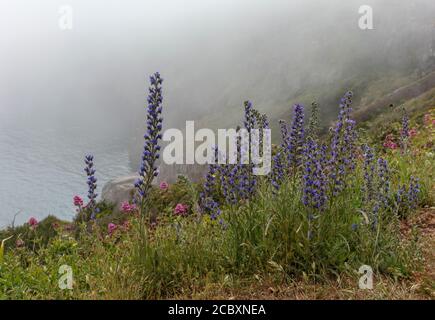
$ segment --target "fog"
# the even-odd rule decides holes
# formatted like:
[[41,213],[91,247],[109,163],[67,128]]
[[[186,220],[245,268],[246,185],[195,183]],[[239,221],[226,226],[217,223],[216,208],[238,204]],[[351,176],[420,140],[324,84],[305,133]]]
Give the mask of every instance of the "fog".
[[[43,126],[61,128],[72,126],[97,134],[105,133],[110,144],[112,134],[124,135],[128,144],[134,132],[142,127],[148,75],[159,70],[164,78],[165,127],[180,125],[186,120],[199,119],[205,122],[209,115],[221,116],[220,111],[241,107],[243,100],[250,98],[262,111],[286,105],[293,96],[319,86],[335,86],[344,92],[348,80],[374,72],[415,68],[428,55],[434,32],[435,2],[431,0],[401,1],[351,1],[229,0],[157,0],[135,1],[79,0],[69,1],[73,11],[73,30],[61,30],[58,25],[59,7],[68,3],[64,1],[0,0],[0,116],[19,126],[37,122]],[[374,17],[374,30],[361,30],[358,26],[360,5],[372,5]],[[222,115],[224,125],[232,124],[226,113]]]

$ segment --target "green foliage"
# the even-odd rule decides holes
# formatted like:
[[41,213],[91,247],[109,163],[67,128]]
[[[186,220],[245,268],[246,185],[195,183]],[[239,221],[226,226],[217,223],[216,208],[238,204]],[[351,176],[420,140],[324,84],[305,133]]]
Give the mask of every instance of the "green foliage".
[[11,238],[5,244],[5,248],[7,249],[15,247],[17,240],[21,240],[23,243],[23,245],[32,250],[36,250],[47,245],[51,239],[57,236],[59,229],[66,225],[66,223],[51,215],[45,218],[38,223],[37,231],[30,228],[28,224],[16,227],[10,227],[0,232],[0,239]]
[[160,215],[171,215],[176,205],[179,203],[185,204],[189,206],[189,212],[192,213],[194,209],[195,205],[195,195],[197,192],[197,185],[191,183],[188,179],[181,175],[180,175],[175,183],[170,186],[167,190],[161,190],[158,188],[153,188],[151,194],[151,203],[150,207]]

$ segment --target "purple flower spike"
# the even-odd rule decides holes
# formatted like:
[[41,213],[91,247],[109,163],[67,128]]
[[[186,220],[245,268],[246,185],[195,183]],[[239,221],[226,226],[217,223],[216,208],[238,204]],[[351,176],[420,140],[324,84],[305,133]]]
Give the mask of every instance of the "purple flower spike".
[[305,135],[304,130],[304,106],[300,104],[296,104],[294,107],[294,112],[293,119],[289,136],[290,165],[294,168],[301,164],[301,157],[303,152],[304,136]]
[[137,200],[141,205],[141,209],[142,209],[153,180],[158,174],[156,163],[159,158],[160,147],[158,143],[162,136],[161,132],[163,119],[161,116],[162,112],[162,103],[163,99],[162,94],[162,87],[161,87],[163,80],[158,72],[150,77],[150,82],[149,95],[147,100],[148,104],[147,111],[147,130],[144,136],[145,142],[141,165],[139,171],[140,178],[136,181],[135,186],[137,190],[138,199]]
[[355,143],[357,138],[355,130],[355,121],[350,118],[352,98],[353,94],[349,90],[341,100],[338,119],[333,130],[331,145],[331,151],[329,163],[330,168],[329,173],[330,181],[333,193],[335,195],[342,191],[345,186],[345,176],[355,168]]
[[326,148],[323,146],[318,146],[314,140],[310,139],[309,138],[303,149],[304,155],[304,171],[303,178],[304,186],[302,200],[304,205],[312,210],[322,211],[326,204],[327,199],[326,192],[326,178],[324,164],[325,154]]
[[212,220],[216,219],[220,214],[219,204],[213,199],[213,194],[216,190],[215,189],[217,180],[216,175],[218,172],[219,167],[218,160],[218,156],[219,152],[217,148],[214,148],[215,154],[215,163],[209,165],[209,170],[206,175],[205,180],[203,187],[203,191],[200,193],[199,198],[200,205],[203,212],[210,214]]
[[95,191],[96,191],[97,185],[97,179],[95,178],[95,174],[96,170],[94,169],[94,165],[93,161],[94,157],[92,155],[88,155],[86,156],[85,157],[85,162],[86,166],[85,169],[84,169],[87,175],[88,192],[88,196],[89,202],[86,207],[86,208],[90,210],[91,214],[90,218],[93,220],[96,216],[97,212],[96,207],[96,199],[98,195]]

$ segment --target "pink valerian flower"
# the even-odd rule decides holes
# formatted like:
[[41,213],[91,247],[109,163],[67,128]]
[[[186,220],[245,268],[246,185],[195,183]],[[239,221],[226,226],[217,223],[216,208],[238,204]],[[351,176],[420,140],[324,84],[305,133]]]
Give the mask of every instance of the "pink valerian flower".
[[134,204],[130,204],[129,202],[125,201],[121,203],[121,211],[124,213],[129,213],[133,212],[137,210],[137,206]]
[[163,181],[162,181],[159,186],[160,190],[165,191],[169,188],[169,184],[167,182]]
[[29,224],[32,229],[33,227],[33,229],[37,227],[38,223],[37,219],[33,217],[31,217],[28,222],[28,224]]
[[113,223],[109,223],[108,226],[108,234],[111,235],[115,232],[118,227],[117,225]]
[[83,200],[80,196],[76,195],[77,196],[74,196],[73,200],[74,206],[81,207],[83,206]]
[[425,126],[430,126],[430,125],[434,126],[435,124],[435,119],[432,118],[431,114],[425,114],[423,118],[423,122]]
[[383,145],[386,149],[387,148],[394,150],[398,148],[398,145],[395,141],[394,143],[394,138],[393,134],[388,134],[385,138]]
[[390,141],[388,142],[386,142],[383,144],[385,148],[388,148],[394,150],[398,148],[398,147],[397,143]]
[[415,137],[417,134],[418,133],[416,128],[413,128],[409,130],[408,133],[410,137]]
[[175,215],[179,215],[183,216],[187,215],[188,209],[189,208],[188,205],[184,204],[178,203],[174,209],[174,213]]

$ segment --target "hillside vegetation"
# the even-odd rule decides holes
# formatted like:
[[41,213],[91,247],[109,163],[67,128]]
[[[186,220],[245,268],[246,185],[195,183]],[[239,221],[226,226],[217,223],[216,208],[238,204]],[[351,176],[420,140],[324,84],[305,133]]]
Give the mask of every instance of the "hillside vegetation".
[[[386,107],[367,122],[355,124],[351,107],[352,93],[347,93],[336,110],[339,115],[330,133],[319,135],[316,105],[311,109],[296,105],[292,110],[292,117],[282,124],[282,139],[273,149],[273,167],[270,176],[254,177],[244,167],[211,165],[203,182],[196,184],[181,176],[175,184],[147,188],[147,180],[154,171],[150,165],[158,151],[153,137],[158,131],[159,80],[152,77],[148,113],[151,128],[145,150],[153,150],[144,158],[143,179],[138,185],[139,200],[134,203],[124,203],[120,215],[114,215],[110,204],[91,202],[85,206],[78,197],[74,199],[79,211],[74,223],[59,221],[52,216],[40,222],[30,219],[28,224],[0,232],[0,239],[4,239],[0,253],[0,299],[106,299],[215,298],[434,298],[433,275],[434,159],[433,132],[435,124],[435,88],[408,101],[401,106]],[[248,101],[245,105],[244,126],[267,128],[265,120]],[[370,290],[358,289],[359,267],[369,265],[374,273],[374,287]],[[64,265],[72,267],[73,283],[71,290],[59,288],[59,268]],[[92,177],[92,160],[87,158],[88,175]]]

